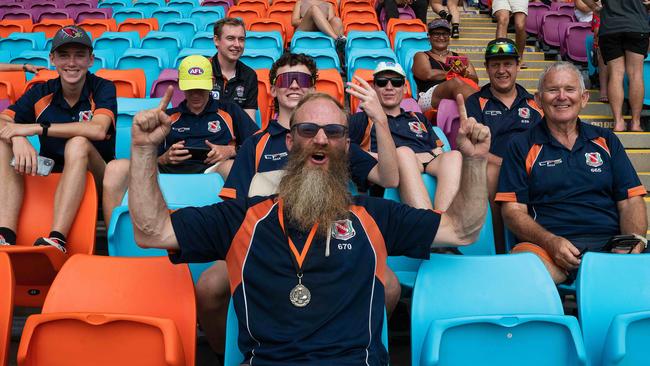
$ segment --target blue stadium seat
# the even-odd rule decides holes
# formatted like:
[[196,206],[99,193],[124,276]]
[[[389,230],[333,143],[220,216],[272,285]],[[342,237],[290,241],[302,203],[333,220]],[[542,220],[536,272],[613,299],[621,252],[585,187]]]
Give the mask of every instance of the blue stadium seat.
[[140,37],[138,32],[132,31],[127,32],[105,32],[98,38],[94,40],[93,45],[94,50],[100,50],[104,49],[113,50],[116,59],[123,55],[126,49],[131,48],[140,48]]
[[153,12],[161,7],[163,7],[166,5],[163,0],[162,5],[159,1],[153,0],[138,0],[133,3],[133,8],[143,11],[146,19],[152,17]]
[[194,48],[202,48],[207,49],[215,47],[214,42],[214,33],[211,31],[203,31],[201,32],[197,32],[191,41],[189,47]]
[[353,30],[348,32],[346,46],[346,56],[353,49],[359,48],[366,49],[375,49],[390,48],[390,42],[385,32],[379,31],[357,31]]
[[292,50],[292,52],[297,53],[302,53],[307,54],[312,57],[315,61],[319,70],[334,68],[340,71],[341,69],[340,60],[337,53],[334,49],[330,48],[315,49],[301,48],[299,47]]
[[164,49],[150,49],[128,48],[118,60],[115,68],[124,70],[129,69],[140,68],[144,70],[147,85],[145,95],[149,95],[151,86],[163,69],[169,67],[169,53]]
[[356,69],[365,69],[374,70],[379,62],[385,61],[398,62],[395,54],[392,49],[388,48],[382,49],[355,49],[351,50],[347,58],[348,74],[348,78],[350,81]]
[[176,58],[179,52],[186,45],[183,41],[185,38],[183,34],[178,32],[150,31],[142,40],[140,48],[145,49],[152,49],[161,48],[167,50],[169,57],[167,65],[172,65]]
[[192,39],[199,29],[198,28],[195,20],[189,19],[178,18],[174,19],[169,19],[159,27],[159,30],[167,32],[177,32],[183,34],[184,40],[185,38],[184,45]]
[[116,61],[115,55],[113,50],[107,49],[102,49],[93,51],[94,57],[94,61],[93,65],[89,70],[93,73],[100,69],[114,69]]
[[9,51],[11,56],[19,56],[23,51],[30,50],[45,50],[45,46],[46,40],[45,33],[42,32],[28,33],[13,32],[6,38],[0,39],[0,50],[4,50]]
[[189,0],[171,0],[166,4],[168,5],[166,6],[179,8],[183,10],[183,14],[189,14],[193,8],[200,6],[199,1]]
[[161,25],[167,21],[171,19],[175,19],[182,18],[183,16],[182,8],[168,7],[161,7],[154,11],[150,17],[158,19],[158,24]]
[[296,48],[316,49],[325,48],[335,48],[334,40],[332,38],[321,32],[309,32],[296,30],[293,35],[290,46],[292,51]]
[[428,261],[424,261],[420,267],[413,294],[411,318],[411,347],[412,365],[586,365],[586,356],[578,321],[573,317],[564,315],[563,307],[550,275],[540,260],[533,254],[490,256],[462,256],[434,254]]
[[27,63],[32,64],[38,66],[43,66],[47,68],[52,69],[49,56],[50,52],[43,50],[25,50],[15,57],[12,56],[11,63],[16,64],[23,64]]
[[431,47],[427,33],[423,32],[397,32],[395,38],[395,45],[394,49],[399,63],[404,66],[405,57],[410,50],[414,50],[425,51],[430,49]]
[[121,8],[127,7],[132,4],[130,0],[103,0],[98,3],[98,8],[112,8],[114,12],[116,10],[117,10]]
[[[650,85],[650,56],[647,56],[644,61],[643,70],[644,85]],[[643,104],[650,107],[650,87],[644,87],[645,90]],[[626,92],[624,97],[628,98],[629,90],[629,83],[627,83],[627,73],[625,76],[624,82],[626,82],[625,89]]]
[[209,58],[215,55],[216,52],[216,48],[183,48],[179,53],[176,58],[174,62],[174,67],[177,68],[182,60],[186,57],[192,55],[201,55]]
[[131,135],[131,125],[128,126],[116,126],[116,134],[115,157],[117,159],[130,159]]
[[0,50],[0,62],[5,63],[9,63],[11,59],[11,54],[9,50]]
[[40,141],[37,135],[33,135],[31,136],[27,136],[27,138],[38,154],[40,151]]
[[590,365],[650,365],[650,354],[647,347],[650,337],[650,293],[648,285],[650,277],[650,254],[630,255],[588,252],[583,256],[577,279],[577,295],[579,316],[584,336],[584,341]]
[[282,35],[277,31],[246,31],[246,48],[255,48],[257,49],[274,48],[281,54],[283,50],[283,42]]
[[594,47],[594,35],[588,35],[585,39],[585,43],[587,58],[588,71],[588,75],[591,77],[595,76],[598,72],[598,63],[594,64],[594,60],[593,53],[595,52]]
[[280,57],[280,53],[275,49],[251,49],[247,47],[244,52],[240,59],[243,63],[250,67],[254,69],[270,69],[273,63]]
[[[117,106],[118,114],[116,118],[116,127],[131,127],[133,117],[138,111],[154,108],[158,106],[162,98],[129,98],[117,97]],[[171,101],[168,107],[171,107]]]
[[113,12],[113,17],[117,24],[124,22],[127,19],[133,18],[134,19],[141,19],[148,18],[143,9],[141,9],[130,7],[124,7],[126,8],[121,8]]
[[205,25],[211,24],[225,17],[225,12],[223,6],[200,6],[194,8],[191,10],[189,18],[193,19],[197,21],[197,28],[202,31],[207,30]]
[[412,70],[413,62],[414,57],[417,52],[421,52],[423,50],[416,49],[412,49],[407,51],[403,54],[403,58],[400,63],[407,75],[407,78],[411,87],[411,91],[413,96],[417,96],[418,94],[417,87]]

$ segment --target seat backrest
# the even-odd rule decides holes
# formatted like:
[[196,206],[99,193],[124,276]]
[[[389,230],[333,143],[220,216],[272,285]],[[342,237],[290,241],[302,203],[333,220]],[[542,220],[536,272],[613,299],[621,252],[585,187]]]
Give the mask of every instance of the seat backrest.
[[[91,35],[92,39],[96,39],[102,36],[103,32],[115,32],[117,29],[117,25],[114,19],[105,19],[87,18],[83,18],[83,20],[77,20],[79,26]],[[82,19],[79,16],[78,19]]]
[[140,45],[140,36],[138,32],[132,31],[134,32],[105,32],[98,38],[94,40],[93,45],[94,49],[113,49],[116,58],[119,58],[129,48],[138,48]]
[[344,84],[338,69],[332,68],[328,69],[318,69],[318,75],[315,87],[317,91],[326,93],[332,96],[337,100],[343,105],[345,96],[344,89]]
[[379,49],[386,48],[390,47],[390,42],[388,38],[384,32],[377,31],[373,32],[351,31],[347,34],[346,52],[348,55],[350,50],[355,48],[372,49]]
[[318,49],[323,48],[334,48],[334,41],[332,38],[321,32],[295,31],[291,40],[291,49],[298,48]]
[[72,18],[74,19],[72,15],[73,11],[66,9],[47,9],[40,12],[35,20],[40,22],[46,19],[65,19]]
[[38,71],[38,72],[30,81],[25,84],[25,89],[21,92],[23,93],[30,89],[33,85],[40,83],[46,82],[48,80],[53,79],[59,77],[58,72],[54,70],[43,69]]
[[0,99],[9,99],[12,104],[22,95],[25,85],[26,80],[24,71],[4,71],[0,73]]
[[114,82],[117,93],[117,97],[130,98],[145,98],[146,82],[145,72],[141,69],[116,70],[106,69],[101,69],[96,72],[96,75]]
[[158,30],[158,22],[156,18],[149,18],[137,19],[129,18],[118,24],[117,31],[120,32],[135,31],[139,33],[140,38],[144,38],[150,31],[154,31]]
[[241,18],[244,22],[244,24],[249,24],[256,19],[264,17],[266,13],[255,7],[251,7],[246,5],[236,5],[229,8],[228,13],[228,17]]
[[259,124],[261,129],[265,129],[273,113],[273,98],[270,91],[271,85],[269,77],[270,69],[260,68],[255,70],[258,82],[258,109],[260,113],[260,119]]
[[74,19],[45,19],[33,25],[32,32],[44,32],[47,39],[48,38],[52,38],[61,28],[65,26],[74,24]]
[[563,315],[564,313],[558,292],[548,272],[540,260],[534,254],[524,254],[493,256],[464,256],[435,254],[427,261],[422,261],[413,293],[411,317],[411,352],[413,364],[419,364],[422,342],[431,322],[441,319],[482,315],[522,314],[536,314]]
[[391,41],[391,45],[394,49],[394,42],[395,36],[398,31],[413,32],[427,32],[427,28],[421,20],[417,19],[406,19],[392,18],[388,20],[386,27],[386,31]]
[[526,31],[532,34],[537,35],[539,27],[539,20],[542,20],[540,15],[550,11],[550,7],[544,3],[538,2],[530,2],[528,5],[528,15],[526,18]]
[[150,31],[142,40],[140,48],[145,49],[150,49],[161,48],[167,50],[169,57],[167,65],[171,65],[174,61],[180,49],[184,48],[186,43],[184,34],[179,32]]
[[191,10],[195,7],[199,5],[198,1],[184,0],[170,0],[167,4],[167,6],[172,7],[174,7],[182,9],[184,15],[185,14],[189,14]]
[[212,31],[203,31],[201,32],[197,32],[192,39],[189,45],[190,48],[207,48],[214,47],[214,41],[213,39],[214,35]]
[[160,25],[165,24],[168,20],[181,18],[183,17],[183,13],[181,8],[169,7],[163,7],[154,11],[151,16],[157,19]]
[[224,18],[225,14],[224,8],[217,6],[208,7],[204,6],[192,8],[189,18],[196,19],[199,23],[199,29],[203,30],[206,24],[212,23],[220,19]]
[[[194,365],[195,351],[196,317],[194,291],[187,265],[172,265],[166,257],[150,258],[127,258],[80,255],[71,257],[64,265],[54,281],[43,306],[42,314],[71,313],[102,313],[146,316],[173,320],[182,340],[185,359],[184,365]],[[132,339],[129,334],[121,333],[122,341],[126,343],[134,342],[138,344],[138,338]],[[62,330],[66,330],[66,325],[62,324]],[[54,349],[59,348],[64,346],[58,345]],[[107,335],[111,334],[107,328]]]
[[265,31],[261,32],[255,31],[247,31],[246,34],[246,48],[258,48],[262,49],[267,48],[274,48],[280,53],[282,53],[284,44],[281,33],[277,31]]
[[285,40],[285,45],[288,40],[286,40],[286,30],[285,26],[283,22],[279,20],[270,18],[261,18],[253,21],[248,25],[250,31],[262,32],[271,31],[276,31],[280,33],[283,40]]
[[131,7],[124,7],[126,8],[121,8],[113,11],[113,17],[117,23],[121,23],[128,19],[142,19],[146,17],[143,10]]
[[352,30],[365,31],[382,31],[381,27],[378,22],[379,21],[364,19],[347,19],[343,21],[344,28],[344,32],[347,33]]
[[169,61],[169,55],[165,49],[140,49],[130,48],[125,51],[118,61],[116,67],[123,70],[132,69],[141,69],[145,72],[146,86],[145,95],[149,95],[151,86],[158,76],[162,69],[167,68]]
[[551,46],[558,47],[560,46],[560,40],[559,27],[560,23],[567,22],[571,22],[574,20],[571,16],[564,14],[548,13],[543,16],[541,25],[543,38],[544,42]]
[[593,365],[600,365],[603,346],[611,323],[614,317],[621,314],[650,311],[650,292],[647,285],[650,280],[650,255],[646,254],[634,255],[627,255],[604,253],[594,253],[588,252],[583,256],[577,278],[577,297],[579,317],[584,336],[584,342],[588,357]]
[[566,43],[567,51],[566,53],[569,58],[577,62],[581,62],[586,63],[588,59],[589,55],[586,48],[586,38],[593,34],[591,27],[588,23],[571,23],[572,25],[568,26],[566,32]]
[[0,365],[5,366],[9,360],[12,323],[12,319],[14,303],[14,291],[15,281],[9,256],[6,253],[0,252],[0,293],[3,294],[0,298]]
[[191,40],[194,36],[199,30],[197,26],[196,22],[190,19],[177,18],[175,19],[168,19],[160,28],[161,31],[170,32],[178,32],[183,34],[185,39]]
[[[53,217],[55,192],[61,177],[60,173],[53,173],[46,177],[36,176],[26,176],[24,180],[24,197],[18,221],[17,236],[17,245],[32,246],[37,238],[50,231]],[[87,172],[83,197],[74,221],[68,234],[66,248],[69,255],[78,254],[93,254],[95,244],[95,232],[97,217],[98,199],[93,176]]]
[[169,68],[162,71],[158,78],[154,82],[152,86],[150,94],[152,98],[162,98],[166,91],[169,86],[172,86],[174,89],[171,101],[171,105],[176,108],[185,98],[184,92],[179,89],[178,82],[178,70]]
[[193,55],[201,55],[207,58],[211,58],[215,53],[214,47],[210,48],[184,48],[180,50],[173,64],[172,67],[177,68],[179,67],[181,61],[186,57]]

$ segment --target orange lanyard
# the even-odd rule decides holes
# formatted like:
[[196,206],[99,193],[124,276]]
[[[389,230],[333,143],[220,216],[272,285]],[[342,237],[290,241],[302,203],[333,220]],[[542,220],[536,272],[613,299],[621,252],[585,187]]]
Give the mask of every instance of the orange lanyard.
[[287,238],[288,243],[290,248],[292,261],[297,268],[296,269],[298,274],[302,274],[302,265],[310,248],[317,230],[319,223],[317,222],[314,224],[309,233],[307,239],[303,248],[300,253],[285,230],[283,210],[283,203],[282,199],[278,199],[278,214],[279,222],[283,232]]

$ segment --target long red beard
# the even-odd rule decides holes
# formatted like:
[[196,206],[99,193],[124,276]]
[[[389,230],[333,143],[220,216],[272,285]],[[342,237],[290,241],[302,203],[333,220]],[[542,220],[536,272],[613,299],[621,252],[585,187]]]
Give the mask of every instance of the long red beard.
[[309,231],[315,222],[319,222],[318,235],[326,236],[331,225],[334,221],[347,218],[351,201],[351,197],[347,187],[349,179],[348,158],[346,151],[328,151],[329,169],[309,166],[307,163],[313,153],[313,149],[307,149],[295,143],[285,168],[286,173],[280,183],[278,190],[279,197],[283,200],[288,221],[301,230]]

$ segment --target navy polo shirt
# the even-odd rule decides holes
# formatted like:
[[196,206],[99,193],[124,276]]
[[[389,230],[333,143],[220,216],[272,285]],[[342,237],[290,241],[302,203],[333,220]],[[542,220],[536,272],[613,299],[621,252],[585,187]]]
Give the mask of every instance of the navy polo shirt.
[[[267,128],[261,131],[245,141],[238,152],[228,177],[220,194],[223,199],[247,197],[253,177],[258,173],[283,170],[288,158],[288,150],[286,144],[286,134],[290,132],[275,120],[270,120]],[[365,190],[369,185],[367,179],[368,175],[377,163],[373,157],[361,149],[357,144],[351,143],[349,153],[351,179],[361,190]]]
[[165,112],[172,118],[171,130],[159,148],[159,155],[161,155],[175,143],[184,139],[186,147],[195,147],[206,148],[205,139],[216,145],[231,145],[236,146],[240,145],[250,136],[257,132],[259,128],[241,108],[233,103],[216,101],[210,98],[203,111],[197,115],[189,111],[185,100],[178,107],[169,109]]
[[[37,84],[32,87],[12,105],[7,108],[3,113],[11,118],[17,123],[27,124],[48,122],[52,124],[89,121],[96,115],[108,115],[112,122],[106,134],[106,141],[90,141],[107,163],[115,157],[115,117],[117,113],[116,88],[112,82],[88,72],[82,90],[79,101],[73,106],[69,106],[63,95],[60,77]],[[40,145],[40,155],[51,158],[59,164],[63,164],[66,138],[57,138],[49,136],[45,138],[39,135]]]
[[258,95],[258,82],[257,75],[253,69],[249,67],[239,60],[236,62],[235,71],[235,75],[232,79],[228,80],[222,74],[220,65],[218,61],[217,53],[211,59],[214,78],[215,81],[213,86],[212,95],[215,100],[234,102],[239,105],[242,109],[258,109],[258,103],[257,99]]
[[568,150],[553,137],[548,129],[546,121],[542,121],[527,132],[514,136],[506,154],[501,167],[496,201],[522,203],[527,205],[529,214],[544,228],[554,234],[574,242],[585,236],[595,236],[605,238],[620,234],[617,202],[636,196],[646,195],[646,191],[639,179],[619,140],[612,131],[578,121],[579,133],[572,150]]
[[[256,197],[227,201],[200,208],[185,208],[175,211],[171,217],[173,228],[181,250],[169,256],[173,262],[204,262],[220,259],[226,259],[234,307],[239,321],[238,345],[245,358],[242,363],[254,365],[388,365],[388,354],[381,341],[384,312],[384,290],[387,255],[404,255],[427,259],[440,222],[440,215],[430,210],[415,209],[395,202],[371,197],[355,197],[347,218],[336,221],[330,229],[330,254],[326,256],[326,238],[316,235],[302,265],[302,284],[311,291],[311,302],[303,308],[292,306],[288,293],[299,283],[287,240],[279,222],[278,204],[273,197]],[[308,234],[288,227],[287,232],[300,252],[303,248]]]
[[508,144],[514,134],[528,130],[532,126],[538,123],[543,118],[543,111],[536,103],[533,96],[525,88],[518,84],[515,87],[518,94],[510,108],[506,107],[498,98],[493,95],[490,89],[490,83],[481,88],[481,90],[469,97],[465,102],[467,113],[469,117],[474,117],[477,121],[489,127],[491,134],[491,141],[490,152],[499,157],[503,157],[507,149]]
[[[388,125],[396,147],[407,146],[412,149],[415,153],[429,153],[434,149],[438,147],[442,147],[442,142],[433,130],[431,124],[423,114],[414,112],[407,112],[401,109],[401,113],[396,116],[387,115],[388,121]],[[353,114],[349,119],[350,133],[351,141],[360,145],[364,150],[368,151],[377,152],[377,143],[376,134],[373,122],[369,120],[367,114],[363,111]]]

